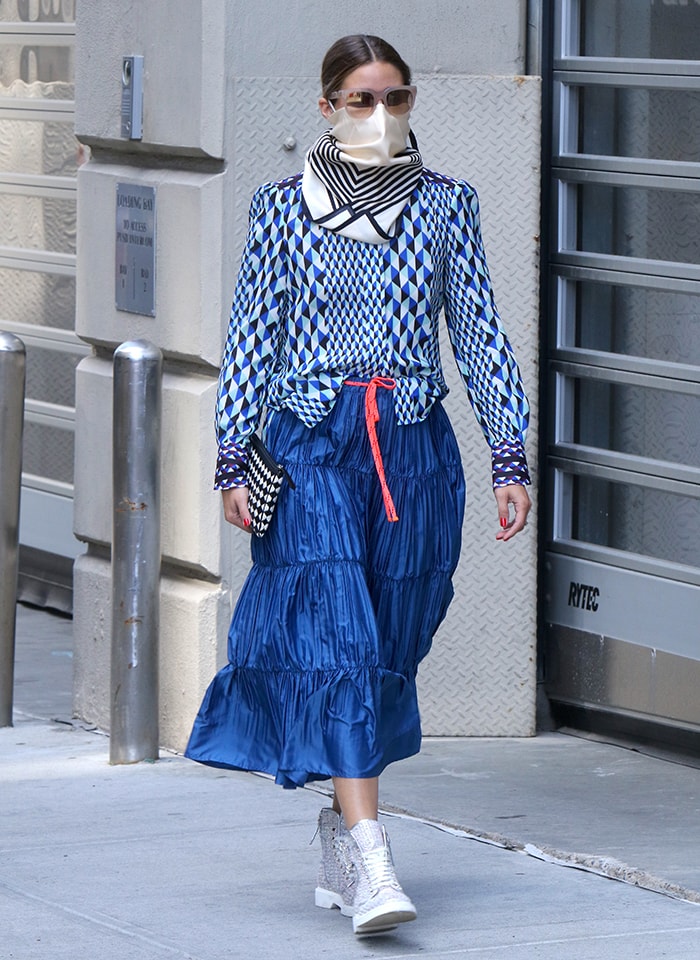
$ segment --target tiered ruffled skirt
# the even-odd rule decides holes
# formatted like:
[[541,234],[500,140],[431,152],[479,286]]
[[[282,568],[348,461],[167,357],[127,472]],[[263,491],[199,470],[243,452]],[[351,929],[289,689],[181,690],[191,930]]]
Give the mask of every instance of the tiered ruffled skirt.
[[214,677],[198,713],[186,752],[189,758],[214,766],[267,772],[288,789],[331,776],[361,778],[377,776],[387,764],[419,752],[421,734],[415,683],[417,670],[452,599],[452,576],[458,560],[464,505],[464,478],[455,437],[443,408],[437,403],[424,422],[401,426],[396,423],[391,391],[380,389],[378,435],[388,483],[400,521],[388,523],[365,425],[365,389],[345,385],[329,416],[311,430],[289,411],[273,412],[267,423],[266,442],[275,457],[285,463],[297,489],[285,483],[271,527],[263,538],[252,538],[253,565],[237,602],[229,633],[229,663]]

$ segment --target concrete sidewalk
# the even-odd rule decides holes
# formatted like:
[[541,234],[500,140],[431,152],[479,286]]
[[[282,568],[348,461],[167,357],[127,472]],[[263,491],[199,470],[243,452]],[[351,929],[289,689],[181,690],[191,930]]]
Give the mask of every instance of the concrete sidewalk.
[[355,939],[347,918],[312,907],[319,841],[310,846],[322,797],[318,788],[285,793],[261,776],[207,769],[167,753],[157,764],[110,767],[107,737],[69,719],[70,620],[19,607],[15,728],[0,729],[0,959],[17,960],[84,958],[143,960],[169,956],[205,960],[233,957],[507,958],[511,960],[633,960],[698,960],[700,946],[700,897],[699,841],[700,771],[621,748],[552,733],[529,740],[427,740],[420,756],[391,767],[382,778],[382,801],[387,809],[409,813],[388,818],[399,876],[419,908],[418,921],[381,938]]

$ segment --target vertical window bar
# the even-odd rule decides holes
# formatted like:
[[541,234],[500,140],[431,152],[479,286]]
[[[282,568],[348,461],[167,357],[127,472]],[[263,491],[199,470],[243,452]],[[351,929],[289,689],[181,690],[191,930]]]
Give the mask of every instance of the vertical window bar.
[[555,42],[558,48],[555,54],[555,58],[560,58],[579,55],[581,44],[580,30],[581,18],[580,0],[560,0],[556,3],[555,14]]
[[573,526],[572,520],[573,510],[573,476],[555,468],[554,473],[553,506],[552,511],[552,541],[572,540]]
[[555,348],[571,346],[576,346],[576,288],[575,283],[561,276],[555,276],[554,280],[556,291],[556,296],[554,300],[556,307],[556,335]]
[[559,253],[566,251],[574,251],[578,249],[577,239],[578,231],[577,204],[577,183],[560,180],[554,180],[554,187],[556,194],[554,206],[554,214],[557,218],[556,227],[557,246],[555,250]]

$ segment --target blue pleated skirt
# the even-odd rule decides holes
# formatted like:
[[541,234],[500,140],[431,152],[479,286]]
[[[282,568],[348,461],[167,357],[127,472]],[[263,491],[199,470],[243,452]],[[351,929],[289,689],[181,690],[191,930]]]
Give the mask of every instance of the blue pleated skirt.
[[211,766],[267,772],[288,789],[331,777],[364,778],[378,776],[387,764],[419,752],[421,735],[415,675],[453,596],[452,577],[459,557],[465,493],[464,478],[455,436],[441,404],[436,404],[422,423],[397,425],[391,390],[377,391],[380,419],[377,429],[387,480],[400,520],[389,523],[365,425],[365,389],[345,385],[329,415],[318,425],[309,429],[290,411],[274,411],[268,419],[264,438],[273,455],[285,464],[297,488],[284,484],[272,524],[264,537],[251,539],[253,565],[234,609],[228,640],[228,664],[215,676],[202,702],[185,755]]

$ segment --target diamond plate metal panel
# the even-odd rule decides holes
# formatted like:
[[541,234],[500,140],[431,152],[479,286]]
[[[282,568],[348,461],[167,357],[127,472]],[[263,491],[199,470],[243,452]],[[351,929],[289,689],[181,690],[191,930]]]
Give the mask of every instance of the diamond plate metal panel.
[[[455,599],[420,674],[419,683],[424,732],[428,735],[526,736],[534,733],[536,586],[536,525],[534,511],[527,532],[506,545],[495,542],[497,516],[491,487],[489,450],[471,412],[445,337],[443,360],[451,392],[445,403],[460,441],[467,476],[468,502],[461,562],[455,578]],[[533,410],[533,424],[528,437],[528,454],[535,479],[538,316],[540,131],[540,81],[534,77],[417,77],[420,90],[413,123],[427,166],[468,180],[478,189],[482,207],[482,227],[498,304],[520,363]],[[312,106],[318,96],[318,80],[295,80],[296,96],[280,111],[279,90],[285,81],[278,78],[236,79],[235,158],[236,215],[234,253],[241,253],[250,196],[260,182],[292,174],[302,168],[304,151],[325,127]]]
[[[527,531],[508,544],[496,543],[497,517],[491,488],[489,451],[473,416],[444,338],[443,362],[451,391],[445,405],[457,432],[467,476],[467,507],[461,560],[455,578],[455,598],[420,673],[419,685],[424,731],[427,735],[521,736],[533,734],[536,675],[536,509],[532,511]],[[467,179],[476,187],[480,197],[484,240],[499,310],[516,353],[533,410],[527,450],[536,490],[537,430],[537,377],[540,196],[540,82],[537,78],[467,77],[421,80],[415,125],[427,165]]]
[[275,77],[236,78],[235,115],[235,208],[238,213],[235,226],[236,235],[235,254],[239,258],[246,230],[248,206],[254,190],[263,182],[293,175],[303,169],[305,151],[323,131],[326,126],[319,111],[313,107],[320,95],[319,81],[315,78],[296,78],[290,82],[295,92],[293,97],[284,98],[284,109],[280,109],[280,90],[284,90],[286,79]]

